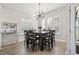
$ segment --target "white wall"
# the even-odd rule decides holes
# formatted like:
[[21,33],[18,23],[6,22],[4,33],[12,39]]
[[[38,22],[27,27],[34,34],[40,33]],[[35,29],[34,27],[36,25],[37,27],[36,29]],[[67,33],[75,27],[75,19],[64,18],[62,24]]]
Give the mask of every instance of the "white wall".
[[[56,38],[60,40],[61,41],[63,41],[67,39],[67,31],[68,27],[67,29],[68,22],[68,18],[67,14],[68,16],[67,10],[67,6],[64,6],[64,7],[53,10],[47,13],[47,17],[52,17],[53,18],[55,16],[59,15],[60,17],[60,21],[61,27],[60,25],[61,31],[60,35],[56,35]],[[53,19],[52,18],[52,20],[53,20]]]
[[[0,24],[3,22],[16,23],[17,23],[17,36],[21,34],[19,34],[20,32],[20,22],[21,18],[24,18],[29,19],[29,16],[28,18],[27,14],[22,13],[18,11],[12,9],[4,6],[2,5],[0,5]],[[0,38],[0,43],[1,43],[1,39]],[[0,34],[1,34],[1,33],[0,32]],[[15,41],[16,41],[16,40],[15,39]],[[1,45],[1,44],[0,44],[0,45]]]

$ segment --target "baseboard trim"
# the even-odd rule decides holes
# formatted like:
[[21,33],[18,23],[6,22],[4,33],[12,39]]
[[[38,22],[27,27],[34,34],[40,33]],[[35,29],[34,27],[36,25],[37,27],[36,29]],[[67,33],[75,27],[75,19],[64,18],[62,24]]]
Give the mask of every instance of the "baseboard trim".
[[18,41],[14,42],[10,42],[2,45],[3,46],[11,44],[17,43]]
[[65,40],[61,39],[56,39],[56,41],[63,42],[65,42]]

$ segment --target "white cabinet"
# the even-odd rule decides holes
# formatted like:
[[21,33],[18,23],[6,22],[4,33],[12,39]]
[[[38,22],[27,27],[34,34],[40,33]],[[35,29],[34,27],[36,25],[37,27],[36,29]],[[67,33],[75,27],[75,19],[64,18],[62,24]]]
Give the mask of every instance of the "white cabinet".
[[17,25],[14,23],[9,23],[3,22],[1,28],[2,26],[2,33],[13,33],[17,31],[17,27],[16,29]]
[[16,33],[3,33],[2,36],[2,45],[5,45],[14,43],[18,42],[17,35]]
[[2,41],[2,45],[5,45],[17,42],[18,41],[17,36],[17,24],[16,23],[12,23],[2,22],[1,25],[1,35]]

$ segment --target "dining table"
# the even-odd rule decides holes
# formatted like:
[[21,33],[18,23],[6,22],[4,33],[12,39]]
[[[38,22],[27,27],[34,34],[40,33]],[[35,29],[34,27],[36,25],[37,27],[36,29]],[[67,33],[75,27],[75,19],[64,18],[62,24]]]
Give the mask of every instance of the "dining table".
[[39,35],[39,42],[40,40],[39,44],[40,43],[39,47],[40,45],[40,50],[43,51],[44,50],[43,43],[43,37],[45,34],[49,34],[51,32],[49,31],[40,31],[42,32],[37,31],[33,31],[33,33],[37,35],[38,37]]

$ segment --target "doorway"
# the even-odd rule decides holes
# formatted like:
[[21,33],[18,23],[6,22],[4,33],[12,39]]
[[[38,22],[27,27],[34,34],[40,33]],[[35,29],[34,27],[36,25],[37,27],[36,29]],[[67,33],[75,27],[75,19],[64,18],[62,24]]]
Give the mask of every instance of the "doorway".
[[79,54],[79,6],[77,6],[76,9],[76,24],[75,22],[76,26],[76,53]]

